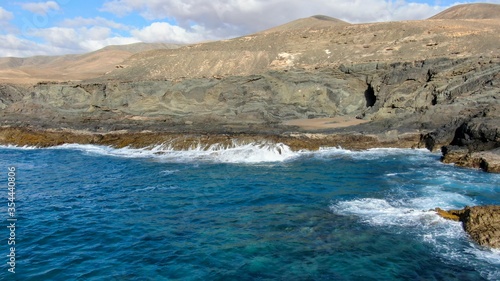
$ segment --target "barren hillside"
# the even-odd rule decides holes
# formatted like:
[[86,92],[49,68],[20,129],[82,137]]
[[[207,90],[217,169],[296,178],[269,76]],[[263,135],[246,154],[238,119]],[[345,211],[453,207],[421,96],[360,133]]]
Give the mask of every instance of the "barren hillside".
[[500,54],[500,46],[498,36],[500,22],[499,18],[466,20],[457,19],[441,20],[429,20],[359,24],[350,24],[322,16],[315,16],[307,19],[302,19],[262,32],[228,40],[186,46],[175,50],[157,50],[136,54],[123,62],[124,68],[115,70],[101,78],[107,80],[121,80],[180,79],[202,77],[223,77],[235,75],[247,75],[265,72],[269,70],[314,69],[320,67],[334,67],[343,64],[351,64],[375,62],[410,61],[444,57],[451,58],[459,58],[475,56],[495,56]]
[[118,67],[126,59],[136,53],[154,49],[171,49],[181,47],[178,45],[172,44],[154,43],[150,44],[142,43],[136,43],[134,44],[115,46],[108,46],[102,49],[89,53],[77,55],[49,56],[39,56],[24,58],[16,58],[10,57],[4,58],[0,58],[0,82],[11,83],[24,83],[28,84],[43,81],[58,81],[81,80],[97,77],[105,74]]

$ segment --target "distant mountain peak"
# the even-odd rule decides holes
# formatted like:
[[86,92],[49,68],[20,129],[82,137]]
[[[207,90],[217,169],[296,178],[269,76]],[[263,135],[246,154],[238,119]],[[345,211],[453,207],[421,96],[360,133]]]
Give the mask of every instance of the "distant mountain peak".
[[316,19],[320,20],[329,21],[334,21],[339,22],[337,21],[344,22],[340,20],[335,18],[323,15],[315,15],[310,17]]
[[263,31],[265,33],[287,31],[296,30],[317,29],[328,28],[334,26],[350,25],[350,23],[331,17],[323,15],[316,15],[309,17],[305,18],[301,18],[275,27],[267,30]]

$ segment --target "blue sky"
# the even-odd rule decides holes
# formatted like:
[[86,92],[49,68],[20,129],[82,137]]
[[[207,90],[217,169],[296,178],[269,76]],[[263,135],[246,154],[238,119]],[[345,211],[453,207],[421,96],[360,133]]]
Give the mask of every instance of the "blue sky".
[[67,0],[33,1],[14,0],[0,2],[0,41],[0,57],[14,56],[19,57],[38,55],[56,55],[88,52],[110,45],[127,44],[137,42],[193,43],[201,41],[231,38],[259,31],[300,18],[321,14],[341,19],[353,23],[425,19],[453,5],[466,3],[485,2],[500,4],[500,0],[492,1],[445,1],[415,0],[411,1],[399,0],[307,0],[167,0]]

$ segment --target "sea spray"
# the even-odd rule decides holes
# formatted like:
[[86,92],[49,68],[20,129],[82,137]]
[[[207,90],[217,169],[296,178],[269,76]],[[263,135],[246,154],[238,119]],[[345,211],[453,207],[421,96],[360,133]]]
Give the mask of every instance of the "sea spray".
[[184,150],[177,150],[167,143],[143,148],[132,148],[128,147],[120,148],[115,148],[108,146],[87,145],[73,144],[66,144],[52,148],[55,149],[69,149],[80,150],[90,154],[104,155],[131,158],[151,158],[165,162],[189,162],[196,161],[226,163],[252,163],[281,162],[289,160],[297,157],[302,153],[293,151],[288,146],[281,143],[272,143],[268,142],[239,144],[236,140],[232,144],[228,145],[221,144],[201,145],[192,146],[188,149]]
[[364,160],[375,159],[392,155],[410,154],[409,157],[416,157],[429,154],[428,150],[422,149],[378,148],[358,151],[345,149],[338,147],[321,147],[316,151],[302,150],[294,151],[286,144],[267,141],[259,142],[240,142],[237,140],[232,140],[230,144],[217,143],[206,145],[200,143],[194,144],[185,149],[176,149],[171,143],[167,143],[141,148],[134,148],[130,147],[118,148],[107,146],[84,144],[66,144],[46,149],[66,149],[79,150],[91,154],[112,156],[130,158],[151,158],[165,162],[180,162],[199,161],[219,163],[261,163],[290,161],[305,156],[320,159],[328,159],[340,157],[348,157],[358,160]]

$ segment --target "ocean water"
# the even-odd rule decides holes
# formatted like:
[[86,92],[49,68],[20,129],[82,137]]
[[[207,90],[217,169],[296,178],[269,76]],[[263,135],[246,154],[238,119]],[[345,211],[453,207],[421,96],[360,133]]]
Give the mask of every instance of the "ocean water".
[[[164,145],[147,149],[116,149],[100,146],[70,145],[41,149],[32,148],[0,147],[0,176],[3,206],[0,210],[4,224],[0,242],[3,259],[0,280],[500,280],[500,251],[479,247],[470,241],[459,223],[444,220],[430,210],[436,207],[445,209],[476,205],[500,203],[500,176],[439,163],[440,155],[422,150],[390,149],[375,149],[357,152],[334,148],[325,148],[315,152],[293,152],[284,145],[272,144],[235,145],[228,148],[214,146],[207,150],[196,148],[186,151],[175,151]],[[9,272],[8,257],[7,199],[8,167],[16,167],[16,188],[15,273]]]

